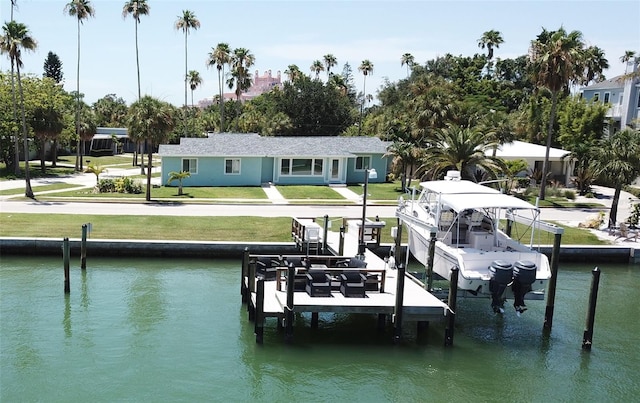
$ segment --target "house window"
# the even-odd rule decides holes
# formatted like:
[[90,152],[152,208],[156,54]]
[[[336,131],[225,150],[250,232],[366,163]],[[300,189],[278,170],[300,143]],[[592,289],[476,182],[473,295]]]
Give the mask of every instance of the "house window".
[[240,159],[225,159],[225,174],[232,175],[239,175],[240,173]]
[[189,159],[185,158],[186,159],[182,159],[182,171],[187,172],[191,174],[197,174],[198,162],[198,160],[194,158],[193,159]]
[[605,92],[604,95],[604,103],[609,103],[610,99],[610,94],[609,92]]
[[599,100],[599,92],[595,92],[593,98],[591,99],[595,102]]
[[293,159],[281,159],[280,174],[284,176],[321,176],[323,173],[323,159],[302,159],[297,158]]
[[363,157],[365,156],[361,156],[356,158],[355,169],[358,170],[364,170],[371,167],[370,162],[370,158],[369,156]]

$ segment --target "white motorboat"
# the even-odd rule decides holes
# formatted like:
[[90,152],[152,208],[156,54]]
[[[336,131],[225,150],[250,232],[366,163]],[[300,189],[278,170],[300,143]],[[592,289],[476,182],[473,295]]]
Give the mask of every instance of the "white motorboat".
[[[474,295],[491,295],[493,311],[503,312],[503,304],[506,298],[513,297],[515,310],[519,313],[525,311],[524,299],[543,299],[546,286],[551,276],[549,262],[546,256],[533,248],[534,232],[541,225],[539,209],[525,201],[502,193],[495,189],[472,182],[460,179],[460,172],[450,170],[444,180],[421,182],[419,196],[416,189],[411,200],[400,199],[396,215],[408,230],[408,246],[411,254],[421,263],[427,267],[431,234],[435,234],[436,240],[432,272],[449,281],[452,268],[459,267],[458,288]],[[512,238],[500,229],[500,219],[506,217],[511,220],[528,223],[531,232],[528,245]]]

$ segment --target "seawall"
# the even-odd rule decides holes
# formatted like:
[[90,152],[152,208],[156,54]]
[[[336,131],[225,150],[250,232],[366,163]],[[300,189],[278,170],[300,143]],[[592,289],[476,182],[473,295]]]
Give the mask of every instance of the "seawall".
[[[300,254],[294,242],[230,242],[131,240],[89,239],[87,243],[87,256],[132,257],[175,257],[208,258],[240,258],[246,247],[254,254]],[[560,256],[560,261],[567,262],[593,262],[640,263],[640,244],[638,248],[609,245],[601,246],[567,245],[561,247]],[[0,255],[38,255],[42,256],[53,255],[62,256],[62,240],[50,238],[6,238],[0,238]],[[73,255],[80,255],[81,239],[70,239],[70,248]],[[374,251],[381,256],[388,255],[390,245],[382,245]],[[552,246],[542,246],[541,251],[550,257]]]

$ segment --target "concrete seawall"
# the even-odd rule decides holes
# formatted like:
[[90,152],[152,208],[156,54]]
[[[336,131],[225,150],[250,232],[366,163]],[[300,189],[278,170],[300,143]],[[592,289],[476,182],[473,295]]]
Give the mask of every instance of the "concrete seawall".
[[[294,242],[216,242],[164,241],[142,240],[100,240],[87,240],[87,256],[129,257],[180,257],[203,258],[240,258],[245,248],[256,254],[299,254]],[[601,262],[640,263],[640,248],[614,246],[596,246],[569,245],[561,247],[560,260],[564,262]],[[62,255],[62,240],[50,238],[0,238],[0,255]],[[70,246],[72,255],[79,255],[81,241],[77,239],[70,239]],[[375,252],[382,256],[388,254],[390,246],[382,245]],[[552,250],[552,246],[542,246],[541,251],[549,256]]]

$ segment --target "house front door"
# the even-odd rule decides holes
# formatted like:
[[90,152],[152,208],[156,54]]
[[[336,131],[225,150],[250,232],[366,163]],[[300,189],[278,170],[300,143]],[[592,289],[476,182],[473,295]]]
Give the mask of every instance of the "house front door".
[[330,180],[333,182],[335,181],[339,181],[340,179],[340,159],[332,159],[331,162]]

